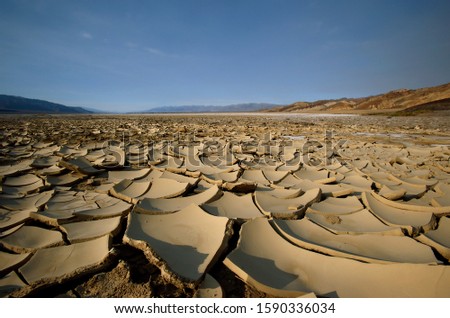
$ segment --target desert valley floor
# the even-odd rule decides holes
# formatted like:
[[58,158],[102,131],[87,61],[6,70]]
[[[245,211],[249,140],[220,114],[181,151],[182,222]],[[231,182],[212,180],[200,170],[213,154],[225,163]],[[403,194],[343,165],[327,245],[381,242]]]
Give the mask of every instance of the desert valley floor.
[[41,115],[1,116],[0,124],[0,297],[380,297],[450,297],[450,122],[447,116],[378,116],[257,113],[253,114],[162,115]]

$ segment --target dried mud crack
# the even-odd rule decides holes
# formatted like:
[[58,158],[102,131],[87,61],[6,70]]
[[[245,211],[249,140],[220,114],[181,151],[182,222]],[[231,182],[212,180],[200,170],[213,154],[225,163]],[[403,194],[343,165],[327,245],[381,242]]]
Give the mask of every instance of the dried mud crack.
[[329,116],[260,114],[256,115],[160,116],[6,116],[0,120],[0,296],[7,297],[300,297],[448,297],[450,281],[450,146],[449,123],[446,117]]

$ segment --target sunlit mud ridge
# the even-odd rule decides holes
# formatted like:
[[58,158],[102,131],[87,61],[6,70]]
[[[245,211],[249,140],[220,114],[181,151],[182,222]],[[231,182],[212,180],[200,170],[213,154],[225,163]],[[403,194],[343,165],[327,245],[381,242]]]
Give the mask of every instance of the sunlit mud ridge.
[[55,116],[2,118],[0,132],[0,295],[4,297],[294,297],[315,295],[321,297],[450,297],[450,141],[448,121],[440,117],[401,118],[354,116],[327,117],[266,115],[250,116],[228,114],[201,116]]

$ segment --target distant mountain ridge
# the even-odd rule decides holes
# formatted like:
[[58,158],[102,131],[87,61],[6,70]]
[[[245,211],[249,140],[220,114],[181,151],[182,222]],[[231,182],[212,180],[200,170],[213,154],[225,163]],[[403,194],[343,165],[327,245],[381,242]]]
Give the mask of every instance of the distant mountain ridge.
[[220,112],[250,112],[270,109],[274,107],[279,107],[280,105],[268,103],[243,103],[241,104],[235,104],[223,106],[205,105],[195,105],[173,106],[164,106],[152,108],[145,111],[142,111],[138,113],[197,113]]
[[72,107],[64,105],[43,100],[26,98],[17,96],[5,95],[0,95],[0,113],[17,114],[88,114],[92,112],[85,109],[81,107]]
[[[320,100],[312,102],[296,102],[287,106],[275,107],[267,111],[270,112],[288,112],[341,113],[375,112],[380,111],[384,112],[405,110],[411,107],[421,107],[426,104],[450,98],[450,83],[433,87],[414,89],[400,89],[377,95],[359,98],[346,98],[327,100]],[[441,108],[448,109],[445,103],[441,103]],[[423,106],[429,109],[429,106]]]
[[[381,113],[415,114],[446,110],[450,111],[450,83],[432,87],[415,89],[400,89],[377,95],[357,98],[345,98],[313,101],[313,102],[302,101],[293,103],[289,105],[280,105],[268,103],[245,103],[222,106],[207,105],[163,106],[141,111],[129,112],[134,114],[145,113],[210,113],[219,112],[223,113],[230,112],[262,112],[323,113]],[[114,113],[86,107],[78,107],[68,106],[43,100],[0,94],[0,114],[99,114]]]

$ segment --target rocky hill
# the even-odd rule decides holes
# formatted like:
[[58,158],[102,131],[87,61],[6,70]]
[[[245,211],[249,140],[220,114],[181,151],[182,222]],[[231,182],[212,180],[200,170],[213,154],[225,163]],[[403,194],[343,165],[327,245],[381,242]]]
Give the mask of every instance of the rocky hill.
[[[407,109],[411,107],[421,107],[420,105],[427,105],[432,102],[443,100],[450,98],[450,83],[434,87],[415,89],[402,89],[391,91],[387,93],[373,96],[358,98],[344,98],[332,100],[322,100],[311,102],[297,102],[286,106],[271,108],[269,112],[319,112],[342,113],[348,113],[357,112],[362,113],[399,111]],[[444,109],[449,109],[448,103],[440,103]]]

